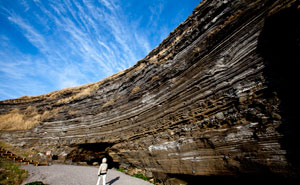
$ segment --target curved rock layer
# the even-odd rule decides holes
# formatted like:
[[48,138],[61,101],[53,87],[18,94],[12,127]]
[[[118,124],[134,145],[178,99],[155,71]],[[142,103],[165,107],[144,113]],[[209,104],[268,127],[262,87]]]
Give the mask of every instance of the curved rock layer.
[[59,91],[36,97],[28,97],[0,102],[1,123],[5,124],[10,116],[14,117],[20,116],[21,123],[25,121],[36,124],[26,127],[3,127],[0,137],[2,141],[41,152],[51,149],[60,160],[90,160],[108,153],[112,160],[124,167],[142,169],[159,177],[177,174],[197,176],[223,176],[241,174],[278,174],[295,177],[299,176],[299,161],[297,157],[299,151],[296,146],[298,127],[296,123],[296,112],[292,107],[298,97],[288,84],[295,84],[297,73],[291,62],[300,61],[299,52],[299,0],[240,0],[215,0],[202,2],[185,21],[178,26],[162,43],[134,66],[100,82],[76,88]]

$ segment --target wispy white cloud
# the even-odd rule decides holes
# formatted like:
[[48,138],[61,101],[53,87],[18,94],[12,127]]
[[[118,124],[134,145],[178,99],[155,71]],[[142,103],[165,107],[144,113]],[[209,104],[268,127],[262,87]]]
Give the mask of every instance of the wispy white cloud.
[[25,8],[24,10],[25,12],[29,10],[30,8],[30,7],[26,1],[27,0],[22,0],[20,1],[21,5]]
[[150,20],[149,18],[149,23],[154,24],[154,26],[157,26],[157,19],[159,19],[160,15],[162,12],[164,7],[162,2],[159,2],[153,5],[154,6],[149,7],[149,9],[151,13]]
[[[0,52],[0,76],[5,83],[0,84],[0,99],[4,99],[1,96],[9,97],[4,88],[9,88],[8,83],[18,83],[22,80],[23,84],[12,88],[17,97],[24,94],[35,95],[46,92],[37,90],[40,86],[44,90],[56,90],[67,87],[98,81],[103,78],[118,72],[133,65],[140,59],[144,57],[154,46],[149,37],[148,31],[140,28],[137,20],[133,21],[129,19],[123,10],[120,1],[116,0],[80,0],[76,1],[70,0],[44,1],[37,0],[29,1],[22,0],[18,3],[24,8],[24,12],[20,12],[16,9],[4,6],[0,4],[1,13],[6,16],[8,22],[16,28],[38,52],[33,54],[21,52],[15,44],[6,36],[0,36],[0,45],[2,49]],[[149,9],[153,15],[149,18],[151,24],[156,24],[158,18],[164,8],[162,3],[160,3]]]
[[[100,0],[101,3],[107,8],[111,11],[113,11],[111,12],[115,11],[116,7],[114,3],[112,2],[114,1],[110,1],[110,2],[106,0]],[[86,0],[85,2],[87,2]],[[91,5],[90,7],[92,7]]]
[[47,52],[46,42],[44,36],[41,34],[32,26],[20,16],[14,13],[10,13],[10,15],[8,18],[11,22],[16,24],[18,26],[24,31],[23,33],[26,38],[36,47],[38,48],[43,52]]

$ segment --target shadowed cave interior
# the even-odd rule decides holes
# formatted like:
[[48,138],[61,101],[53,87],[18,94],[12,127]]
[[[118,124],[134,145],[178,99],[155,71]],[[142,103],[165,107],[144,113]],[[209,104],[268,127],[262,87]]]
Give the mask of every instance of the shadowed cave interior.
[[75,148],[67,157],[68,160],[72,160],[72,162],[85,162],[89,165],[93,165],[94,162],[99,162],[97,163],[101,164],[103,157],[107,158],[107,162],[109,169],[114,168],[119,168],[119,163],[113,162],[113,159],[109,156],[108,151],[109,148],[115,144],[116,143],[89,143],[85,144],[81,144],[73,146],[71,147]]
[[299,74],[298,75],[299,70],[296,66],[300,61],[300,22],[295,20],[299,20],[300,16],[299,1],[296,1],[292,6],[281,11],[267,18],[266,18],[264,26],[258,40],[258,52],[263,58],[265,67],[263,72],[269,87],[269,93],[276,93],[280,100],[280,110],[282,118],[282,123],[278,130],[284,137],[280,140],[281,147],[287,152],[286,156],[292,166],[293,170],[299,171],[300,162],[299,157],[300,152],[298,147],[296,147],[299,140],[299,133],[298,114],[299,97],[298,92],[295,87],[295,84],[298,84]]

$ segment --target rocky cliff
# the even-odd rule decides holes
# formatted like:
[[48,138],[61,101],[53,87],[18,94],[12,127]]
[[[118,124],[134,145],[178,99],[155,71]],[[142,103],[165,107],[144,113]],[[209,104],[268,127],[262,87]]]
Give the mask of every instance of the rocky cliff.
[[295,88],[297,70],[295,66],[300,60],[299,54],[300,48],[300,10],[299,1],[293,0],[217,0],[211,1],[207,0],[200,3],[189,17],[182,23],[157,47],[134,66],[99,82],[79,87],[67,89],[36,97],[24,97],[0,102],[1,141],[37,152],[44,152],[51,149],[60,162],[93,162],[105,155],[112,161],[111,165],[119,166],[126,169],[135,169],[166,184],[175,184],[182,180],[192,184],[192,180],[208,177],[234,177],[238,175],[252,177],[281,176],[285,178],[297,178],[299,174],[299,150],[297,146],[298,135],[297,112],[294,107],[298,100]]

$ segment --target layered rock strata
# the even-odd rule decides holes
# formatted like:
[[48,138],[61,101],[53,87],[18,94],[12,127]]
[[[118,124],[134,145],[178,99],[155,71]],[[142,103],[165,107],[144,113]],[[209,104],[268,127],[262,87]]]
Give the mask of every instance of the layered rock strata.
[[[7,118],[11,115],[22,115],[22,121],[36,122],[27,128],[3,126],[0,137],[2,141],[41,152],[51,149],[61,161],[93,161],[104,155],[109,155],[114,162],[126,168],[136,168],[152,174],[166,183],[169,177],[230,176],[240,174],[256,175],[269,174],[277,174],[296,178],[299,174],[299,161],[297,157],[299,150],[293,147],[297,138],[296,112],[291,107],[296,103],[294,99],[296,95],[286,83],[295,83],[297,71],[288,67],[293,61],[299,61],[299,18],[299,1],[293,0],[243,0],[239,1],[229,0],[204,1],[196,7],[192,14],[182,23],[157,47],[134,66],[100,82],[80,87],[59,91],[36,97],[28,97],[0,102],[0,111],[2,118]],[[4,125],[7,119],[1,121]]]

